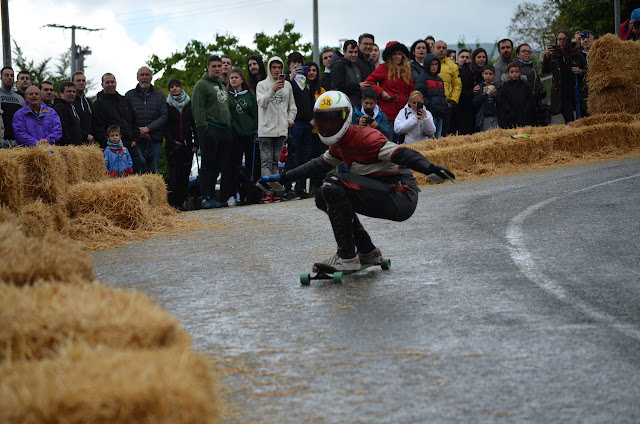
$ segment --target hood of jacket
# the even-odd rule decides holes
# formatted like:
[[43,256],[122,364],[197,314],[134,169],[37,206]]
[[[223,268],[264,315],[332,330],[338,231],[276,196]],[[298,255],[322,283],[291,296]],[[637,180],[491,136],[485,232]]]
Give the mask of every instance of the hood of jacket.
[[275,82],[275,78],[272,76],[270,66],[272,62],[277,61],[283,64],[283,73],[285,72],[284,67],[285,62],[277,56],[273,56],[268,60],[267,69],[267,75],[266,80],[268,80],[270,85],[271,85]]
[[[510,77],[509,79],[508,72],[507,74],[506,72],[502,74],[500,78],[503,84],[514,82]],[[521,75],[519,79],[525,83],[527,82],[527,78],[526,75]]]
[[426,55],[424,62],[424,68],[427,73],[431,74],[430,64],[432,60],[437,60],[438,62],[438,70],[437,74],[441,73],[441,67],[442,65],[440,61],[437,56],[433,53],[430,53]]
[[60,98],[54,98],[53,103],[54,106],[60,104],[70,108],[72,104],[64,99]]

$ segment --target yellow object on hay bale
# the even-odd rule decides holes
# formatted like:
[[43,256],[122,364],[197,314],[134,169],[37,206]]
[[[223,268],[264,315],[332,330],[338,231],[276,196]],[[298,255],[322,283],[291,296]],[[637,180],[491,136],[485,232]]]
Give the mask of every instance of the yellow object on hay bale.
[[151,226],[151,218],[147,190],[139,181],[132,178],[117,178],[93,183],[85,182],[70,187],[67,207],[72,218],[86,214],[93,213],[103,216],[120,228],[129,229],[137,229]]
[[10,153],[13,149],[0,149],[0,206],[3,205],[15,213],[19,212],[22,206],[23,190],[21,179],[21,169],[18,163]]
[[82,423],[218,423],[221,407],[216,382],[210,373],[207,361],[199,354],[187,349],[162,349],[137,351],[93,350],[75,346],[61,357],[33,362],[22,362],[0,365],[0,422],[8,424],[55,423],[77,424]]
[[612,34],[606,34],[595,41],[589,52],[589,66],[587,76],[587,82],[590,94],[597,93],[606,88],[623,87],[631,86],[640,82],[640,68],[638,65],[638,58],[640,58],[640,43],[627,41],[622,41]]
[[21,231],[17,221],[8,220],[0,224],[0,282],[19,286],[32,284],[38,281],[65,282],[90,281],[95,279],[90,258],[75,242],[63,239],[56,235],[48,234],[42,238],[28,237]]
[[122,291],[105,287],[96,283],[83,285],[41,284],[25,287],[0,285],[0,322],[4,323],[0,328],[0,361],[33,360],[56,357],[63,347],[71,343],[80,343],[90,347],[106,347],[116,349],[148,349],[190,346],[190,339],[174,316],[169,314],[143,293]]

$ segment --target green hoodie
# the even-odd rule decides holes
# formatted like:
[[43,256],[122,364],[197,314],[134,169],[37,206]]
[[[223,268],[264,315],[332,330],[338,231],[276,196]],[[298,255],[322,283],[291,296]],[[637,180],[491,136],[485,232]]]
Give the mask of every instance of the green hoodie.
[[254,93],[245,90],[245,94],[240,94],[234,95],[233,90],[230,94],[230,98],[229,105],[232,117],[231,121],[232,121],[231,125],[234,132],[240,136],[247,136],[252,135],[257,128],[257,103]]
[[192,110],[197,128],[206,129],[208,125],[212,125],[226,128],[230,127],[231,121],[229,107],[229,96],[221,80],[210,77],[206,72],[194,87],[192,98]]

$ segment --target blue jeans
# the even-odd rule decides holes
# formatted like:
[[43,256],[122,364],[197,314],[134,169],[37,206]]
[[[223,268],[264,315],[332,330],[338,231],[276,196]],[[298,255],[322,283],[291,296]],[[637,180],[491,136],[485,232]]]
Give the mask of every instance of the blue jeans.
[[442,133],[443,119],[438,119],[434,117],[433,119],[436,130],[433,136],[433,138],[440,138]]
[[[148,172],[157,173],[162,146],[162,142],[152,141],[137,141],[135,146],[130,149],[130,153],[132,158],[134,167],[133,166],[134,173],[139,173]],[[149,150],[148,155],[150,156],[147,156],[147,150]],[[148,158],[150,162],[146,162]]]

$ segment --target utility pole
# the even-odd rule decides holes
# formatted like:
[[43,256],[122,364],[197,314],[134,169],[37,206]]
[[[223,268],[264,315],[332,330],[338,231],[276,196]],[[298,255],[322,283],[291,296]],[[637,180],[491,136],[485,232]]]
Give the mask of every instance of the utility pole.
[[9,24],[9,15],[8,0],[0,0],[1,19],[2,25],[2,39],[3,61],[3,66],[12,66],[11,51],[10,31]]
[[[96,31],[104,30],[104,28],[100,28],[96,29],[88,28],[81,26],[71,25],[73,26],[66,26],[54,24],[49,24],[45,27],[49,27],[65,29],[72,29],[71,54],[71,76],[76,72],[77,68],[78,47],[76,46],[75,39],[75,30]],[[83,54],[86,54],[86,50]],[[84,62],[84,56],[82,60]],[[90,53],[90,49],[88,52]]]
[[313,45],[313,61],[318,64],[320,64],[319,51],[319,46],[318,23],[318,0],[313,0],[313,40],[314,38]]
[[621,24],[620,19],[621,21],[620,14],[620,0],[614,0],[614,17],[615,33],[618,38],[620,37],[620,26]]

